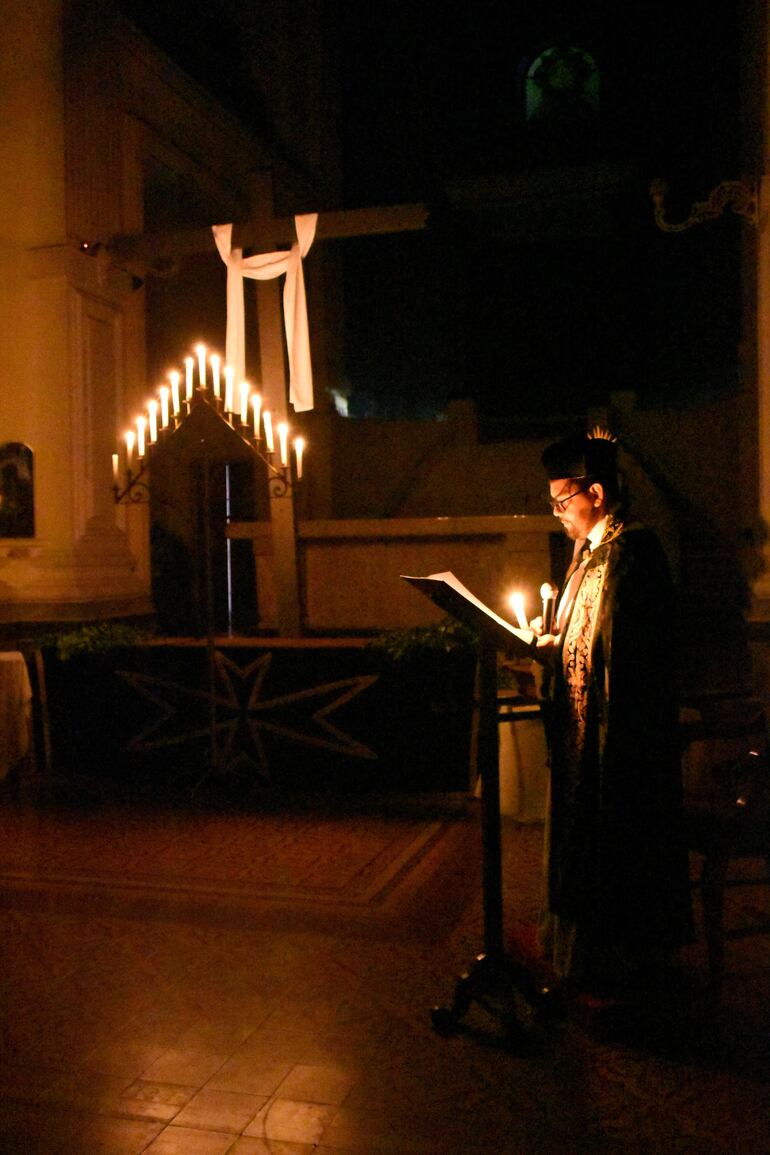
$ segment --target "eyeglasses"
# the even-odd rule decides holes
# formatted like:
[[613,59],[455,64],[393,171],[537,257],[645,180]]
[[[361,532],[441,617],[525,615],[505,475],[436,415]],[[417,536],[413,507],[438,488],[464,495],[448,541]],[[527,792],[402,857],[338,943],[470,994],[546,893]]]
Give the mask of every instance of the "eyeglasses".
[[568,503],[576,496],[587,491],[593,483],[589,480],[585,485],[563,498],[548,498],[547,501],[553,511],[563,511]]

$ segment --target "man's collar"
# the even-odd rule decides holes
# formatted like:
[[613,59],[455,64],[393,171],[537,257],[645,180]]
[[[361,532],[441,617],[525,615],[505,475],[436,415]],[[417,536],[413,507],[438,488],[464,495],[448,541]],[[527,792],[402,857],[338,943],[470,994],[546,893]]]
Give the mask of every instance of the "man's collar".
[[589,532],[587,539],[587,544],[593,552],[602,539],[606,531],[608,519],[608,515],[605,515]]

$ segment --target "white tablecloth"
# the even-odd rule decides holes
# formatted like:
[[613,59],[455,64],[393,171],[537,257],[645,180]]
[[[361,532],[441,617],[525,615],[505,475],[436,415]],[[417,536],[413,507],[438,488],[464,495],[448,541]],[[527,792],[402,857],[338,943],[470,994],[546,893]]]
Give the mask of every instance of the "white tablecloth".
[[0,652],[0,779],[5,777],[14,766],[29,753],[31,741],[32,690],[25,660],[20,652]]

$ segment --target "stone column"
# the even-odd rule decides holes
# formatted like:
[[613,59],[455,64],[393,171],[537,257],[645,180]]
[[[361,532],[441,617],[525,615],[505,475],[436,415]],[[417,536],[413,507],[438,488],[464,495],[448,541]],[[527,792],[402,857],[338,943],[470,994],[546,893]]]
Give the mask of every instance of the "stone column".
[[[90,618],[150,610],[147,583],[139,580],[124,532],[118,527],[111,491],[111,454],[115,447],[117,406],[123,386],[124,312],[121,301],[124,286],[111,285],[103,258],[80,251],[80,238],[69,234],[68,194],[73,182],[66,144],[64,14],[62,0],[6,0],[0,44],[0,70],[3,80],[3,121],[0,131],[0,350],[0,443],[22,442],[34,452],[34,537],[0,538],[0,622],[15,622]],[[81,93],[85,108],[90,94]]]

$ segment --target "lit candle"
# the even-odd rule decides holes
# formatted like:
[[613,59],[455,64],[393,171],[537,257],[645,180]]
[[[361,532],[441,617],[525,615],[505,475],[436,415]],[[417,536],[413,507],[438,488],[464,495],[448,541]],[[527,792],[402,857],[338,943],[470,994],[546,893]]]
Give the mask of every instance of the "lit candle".
[[133,430],[127,430],[125,434],[126,452],[126,462],[127,470],[130,470],[132,461],[132,457],[135,443],[135,434]]
[[526,630],[530,627],[524,609],[524,598],[522,593],[518,592],[514,592],[510,596],[509,600],[518,624],[519,628]]
[[136,421],[137,429],[137,453],[140,460],[144,458],[145,454],[145,441],[146,419],[144,416],[139,416]]
[[265,433],[266,450],[271,453],[274,451],[274,443],[272,423],[272,417],[270,411],[266,410],[263,413],[263,422]]
[[296,477],[298,481],[302,478],[303,462],[303,457],[305,445],[305,441],[303,437],[299,436],[294,439],[294,447],[296,459]]
[[249,403],[250,387],[248,382],[243,381],[240,386],[240,412],[242,425],[247,425],[249,417]]
[[252,396],[251,401],[253,412],[253,424],[254,436],[256,440],[260,440],[261,436],[261,429],[260,425],[261,413],[262,399],[260,394],[254,393]]
[[185,401],[190,402],[192,398],[193,388],[193,368],[194,362],[192,357],[188,356],[185,360]]
[[543,603],[542,622],[542,630],[544,634],[550,634],[552,630],[555,609],[556,599],[558,595],[558,591],[556,587],[549,583],[544,583],[540,589],[540,595]]
[[169,376],[171,384],[172,410],[175,417],[179,416],[180,410],[180,375],[178,371],[170,371]]
[[169,387],[165,385],[161,385],[159,389],[160,401],[161,426],[164,429],[168,428],[170,416],[169,407],[169,401],[170,391]]
[[117,453],[112,453],[112,460],[113,480],[116,486],[118,482],[119,468],[119,457]]
[[285,422],[280,422],[277,427],[280,449],[280,460],[282,466],[288,466],[288,424]]
[[159,402],[153,398],[148,403],[148,409],[149,439],[152,444],[157,443],[158,431],[158,416]]
[[212,371],[212,376],[213,394],[216,399],[220,399],[220,358],[217,354],[212,354],[210,360]]
[[202,344],[198,344],[195,350],[198,359],[199,379],[199,383],[202,388],[206,388],[206,346]]
[[225,412],[230,413],[234,412],[234,369],[227,365],[224,370],[225,384],[225,391],[224,406]]

